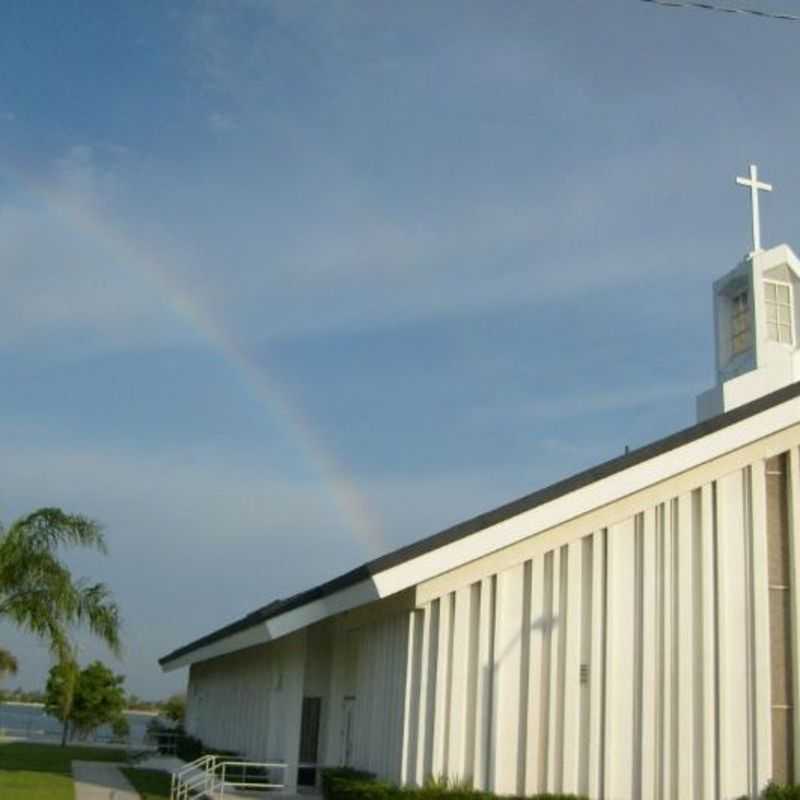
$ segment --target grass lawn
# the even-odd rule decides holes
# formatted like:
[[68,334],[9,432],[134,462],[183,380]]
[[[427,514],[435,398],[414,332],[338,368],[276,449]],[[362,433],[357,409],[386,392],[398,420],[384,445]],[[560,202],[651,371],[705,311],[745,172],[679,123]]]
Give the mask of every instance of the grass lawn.
[[125,752],[121,750],[75,746],[63,748],[59,746],[28,743],[0,743],[0,799],[5,800],[74,800],[71,760],[120,762],[125,761]]
[[171,776],[162,771],[128,768],[122,768],[122,772],[139,793],[143,800],[162,800],[170,797]]

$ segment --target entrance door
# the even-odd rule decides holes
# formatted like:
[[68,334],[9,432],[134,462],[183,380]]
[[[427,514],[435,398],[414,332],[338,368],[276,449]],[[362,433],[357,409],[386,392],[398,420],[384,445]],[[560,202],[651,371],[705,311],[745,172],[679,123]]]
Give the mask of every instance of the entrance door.
[[303,700],[301,724],[298,781],[298,785],[305,786],[316,786],[318,751],[322,699],[318,697],[305,697]]
[[342,711],[341,748],[341,761],[344,766],[353,766],[355,721],[355,697],[344,697]]

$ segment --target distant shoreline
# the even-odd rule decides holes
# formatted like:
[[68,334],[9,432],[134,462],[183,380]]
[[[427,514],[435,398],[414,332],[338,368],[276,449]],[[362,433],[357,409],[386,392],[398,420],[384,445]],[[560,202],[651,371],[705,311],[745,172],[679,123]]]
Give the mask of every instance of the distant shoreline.
[[29,702],[15,701],[10,701],[0,701],[0,705],[16,706],[33,707],[42,707],[45,705],[42,703]]
[[[14,706],[40,708],[44,708],[44,703],[26,702],[9,700],[7,701],[0,701],[0,706]],[[125,709],[123,713],[128,714],[135,714],[155,717],[160,715],[160,711],[147,710]]]

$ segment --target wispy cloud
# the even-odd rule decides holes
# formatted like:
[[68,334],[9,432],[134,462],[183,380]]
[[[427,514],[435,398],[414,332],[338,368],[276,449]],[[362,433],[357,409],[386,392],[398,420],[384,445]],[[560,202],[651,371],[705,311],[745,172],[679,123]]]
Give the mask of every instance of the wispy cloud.
[[112,223],[104,222],[121,193],[120,178],[113,166],[100,162],[93,146],[79,143],[53,162],[49,173],[28,181],[11,176],[10,190],[0,197],[0,260],[5,287],[0,299],[0,349],[37,345],[47,341],[55,354],[60,349],[69,350],[72,336],[80,340],[85,352],[188,340],[192,337],[137,261],[135,250],[118,247]]
[[209,125],[214,131],[225,132],[233,130],[237,127],[235,119],[231,114],[217,111],[211,113],[208,118]]
[[500,418],[511,416],[520,423],[533,422],[540,425],[545,422],[579,417],[585,421],[593,415],[615,413],[645,408],[676,399],[685,400],[690,399],[704,388],[695,382],[675,382],[660,382],[642,386],[627,386],[618,388],[597,390],[581,386],[572,391],[566,390],[562,387],[553,387],[554,391],[547,398],[531,397],[509,405],[508,401],[491,406],[478,406],[474,408],[471,417],[476,422],[494,426]]
[[[71,559],[76,573],[111,583],[129,624],[125,632],[126,656],[121,668],[134,676],[134,686],[158,683],[157,658],[172,648],[277,597],[296,592],[361,563],[367,557],[330,506],[323,485],[288,479],[273,466],[241,462],[235,453],[206,448],[141,450],[52,441],[45,429],[1,429],[0,461],[15,466],[0,473],[0,520],[4,521],[45,503],[92,515],[105,525],[110,548],[110,557],[83,556]],[[480,510],[481,504],[504,501],[516,485],[474,470],[422,476],[372,476],[362,487],[395,520],[390,539],[397,546]],[[45,650],[30,639],[3,628],[6,643],[26,660],[25,686],[43,679],[49,659]],[[85,658],[109,656],[95,643],[82,637]],[[179,598],[194,598],[204,613],[187,617]],[[292,570],[280,569],[279,564],[292,564]]]

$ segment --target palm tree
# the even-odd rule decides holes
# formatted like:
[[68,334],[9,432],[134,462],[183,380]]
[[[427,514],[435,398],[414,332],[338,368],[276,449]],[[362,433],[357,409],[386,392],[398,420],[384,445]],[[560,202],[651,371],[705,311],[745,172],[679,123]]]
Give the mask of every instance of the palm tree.
[[[46,641],[60,664],[72,660],[70,633],[75,626],[85,626],[107,644],[116,655],[120,650],[120,617],[118,608],[106,585],[75,578],[57,555],[61,548],[85,547],[107,553],[103,532],[97,523],[80,515],[70,515],[57,508],[43,508],[17,520],[6,531],[0,525],[0,620],[5,619]],[[0,671],[16,672],[17,662],[9,652],[0,648]]]

